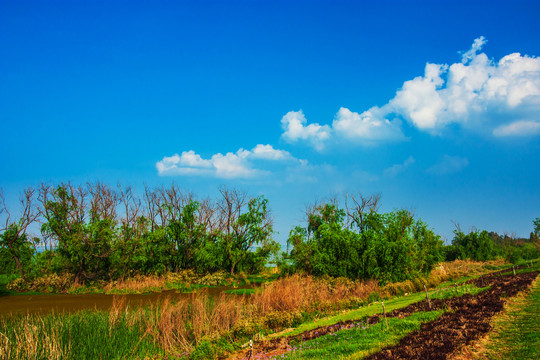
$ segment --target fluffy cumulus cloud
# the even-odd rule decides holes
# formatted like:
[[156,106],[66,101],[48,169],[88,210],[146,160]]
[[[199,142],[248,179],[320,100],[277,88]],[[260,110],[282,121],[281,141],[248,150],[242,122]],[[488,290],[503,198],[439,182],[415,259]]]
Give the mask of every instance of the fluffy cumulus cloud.
[[307,141],[317,148],[321,149],[324,143],[330,136],[331,131],[330,127],[326,125],[322,126],[318,124],[310,124],[306,126],[307,121],[302,111],[289,111],[281,120],[282,127],[284,131],[281,137],[290,142],[295,142],[301,140]]
[[367,143],[371,141],[388,140],[398,140],[404,138],[400,128],[401,123],[397,119],[392,122],[384,118],[381,108],[374,107],[369,110],[362,113],[353,112],[346,108],[341,107],[335,117],[332,127],[336,135],[341,138],[345,138],[351,140],[363,140]]
[[341,108],[337,113],[331,126],[316,124],[308,124],[303,112],[289,112],[282,118],[283,138],[291,142],[305,141],[321,150],[328,142],[346,140],[363,144],[369,144],[381,141],[404,139],[399,118],[403,119],[416,128],[434,134],[442,134],[448,125],[457,124],[464,129],[500,137],[533,136],[540,134],[540,58],[514,53],[505,56],[497,62],[491,59],[481,51],[486,42],[483,36],[474,40],[472,47],[461,55],[461,62],[450,65],[427,63],[423,75],[404,82],[403,86],[397,91],[395,97],[382,107],[374,107],[361,113],[354,112],[346,108]]
[[427,64],[424,75],[406,82],[386,107],[387,111],[401,116],[418,128],[435,133],[441,133],[447,125],[454,123],[460,124],[464,128],[476,131],[491,133],[496,136],[512,136],[535,135],[525,129],[537,128],[540,124],[540,58],[513,53],[505,56],[497,62],[492,60],[484,53],[480,52],[486,41],[482,36],[475,40],[470,50],[462,54],[462,61],[451,65]]
[[329,141],[343,139],[354,142],[360,141],[364,144],[371,144],[377,141],[403,139],[404,137],[402,133],[399,120],[390,121],[385,119],[381,109],[376,106],[362,113],[353,112],[346,108],[342,107],[336,114],[333,122],[331,126],[314,123],[307,125],[307,121],[302,111],[292,111],[283,116],[281,121],[283,130],[282,137],[289,142],[305,141],[313,146],[318,150],[322,150]]
[[274,149],[271,145],[266,145],[258,144],[251,152],[250,156],[257,159],[276,160],[283,160],[292,159],[291,155],[288,151]]
[[275,149],[270,145],[265,145],[259,144],[251,150],[240,149],[235,153],[229,152],[224,155],[220,153],[215,154],[208,159],[204,159],[192,150],[183,152],[181,155],[175,154],[169,157],[166,156],[155,164],[159,175],[164,176],[185,176],[189,175],[210,176],[229,179],[236,178],[251,178],[265,173],[265,171],[255,168],[254,163],[258,160],[289,162],[303,162],[304,160],[295,159],[289,152],[282,150]]

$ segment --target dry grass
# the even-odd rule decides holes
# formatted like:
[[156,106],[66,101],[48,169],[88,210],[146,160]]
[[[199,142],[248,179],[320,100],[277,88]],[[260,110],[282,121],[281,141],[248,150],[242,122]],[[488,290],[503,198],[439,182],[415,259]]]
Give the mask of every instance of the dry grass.
[[153,291],[160,291],[165,289],[166,279],[165,277],[159,276],[149,275],[151,276],[138,276],[131,278],[123,280],[113,281],[104,286],[105,293],[141,293]]
[[233,330],[237,326],[262,318],[266,315],[277,312],[308,311],[339,307],[352,300],[364,299],[379,289],[376,281],[356,282],[345,279],[318,279],[310,276],[295,275],[275,281],[265,286],[262,290],[249,298],[222,294],[217,298],[210,297],[204,290],[174,302],[167,298],[147,309],[140,308],[128,311],[122,296],[115,297],[108,317],[111,328],[121,316],[125,315],[127,323],[131,326],[142,326],[146,336],[152,338],[168,353],[178,356],[190,353],[197,344],[206,339],[216,338]]
[[468,260],[456,260],[452,262],[447,262],[439,264],[431,272],[430,276],[438,276],[445,279],[445,280],[467,276],[473,276],[483,274],[492,271],[492,267],[504,266],[506,262],[502,259],[494,260],[483,262]]
[[309,276],[296,274],[289,277],[280,279],[264,287],[263,291],[252,296],[252,302],[257,309],[259,314],[262,315],[276,311],[292,311],[303,310],[307,311],[316,309],[320,310],[352,300],[365,299],[372,293],[380,290],[377,282],[372,280],[363,282],[359,281],[353,281],[346,279],[334,279],[328,278],[320,279]]
[[49,331],[43,331],[44,327],[43,321],[37,324],[29,315],[21,323],[20,331],[16,331],[14,344],[10,340],[6,335],[0,333],[0,359],[40,359],[44,358],[49,359],[60,359],[64,358],[64,352],[62,346],[60,345],[58,331],[54,328]]
[[504,260],[500,259],[486,262],[481,262],[469,260],[458,260],[451,262],[440,263],[435,266],[428,276],[424,278],[416,278],[412,280],[407,280],[402,282],[390,283],[384,286],[380,293],[381,297],[388,297],[421,291],[423,291],[424,284],[428,287],[434,287],[446,281],[453,280],[460,278],[482,275],[491,272],[495,268],[505,264]]
[[0,359],[10,359],[11,357],[11,349],[15,347],[12,345],[9,339],[5,334],[1,333],[0,334]]
[[247,307],[245,298],[240,298],[223,295],[216,299],[211,298],[204,292],[194,293],[191,297],[182,299],[176,302],[171,302],[169,298],[166,298],[146,311],[139,309],[130,313],[128,317],[136,317],[135,323],[142,319],[145,323],[145,333],[154,338],[168,353],[179,355],[189,353],[195,345],[204,339],[216,337],[229,331],[245,316]]

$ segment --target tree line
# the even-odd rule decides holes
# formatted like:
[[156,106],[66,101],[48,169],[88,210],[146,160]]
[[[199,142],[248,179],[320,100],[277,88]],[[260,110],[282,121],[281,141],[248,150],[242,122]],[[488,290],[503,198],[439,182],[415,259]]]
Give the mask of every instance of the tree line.
[[[157,274],[184,269],[193,269],[200,272],[228,271],[232,274],[237,271],[256,272],[261,270],[272,253],[279,251],[279,245],[272,239],[273,225],[267,199],[261,196],[254,197],[238,190],[220,187],[218,199],[196,199],[192,193],[183,191],[176,186],[156,188],[145,187],[142,197],[137,196],[131,187],[111,187],[100,182],[77,186],[65,182],[55,186],[43,184],[38,188],[27,188],[21,198],[22,216],[13,219],[2,196],[2,210],[5,220],[0,236],[0,265],[3,273],[17,271],[23,279],[29,274],[48,272],[67,272],[73,274],[76,281],[130,277],[136,274]],[[30,237],[29,228],[39,226],[40,237]]]
[[[131,187],[114,187],[98,182],[75,186],[69,183],[54,185],[42,184],[37,188],[28,188],[21,194],[20,215],[13,218],[0,192],[2,224],[0,231],[0,274],[17,274],[22,278],[34,278],[46,273],[70,273],[77,282],[124,278],[136,275],[160,274],[188,269],[203,273],[219,271],[257,273],[271,260],[279,266],[281,273],[303,272],[315,275],[343,276],[353,279],[377,279],[384,283],[411,279],[430,272],[434,265],[443,260],[468,259],[483,261],[502,257],[512,262],[540,256],[540,218],[533,220],[534,230],[528,240],[475,230],[466,234],[457,227],[451,245],[446,245],[423,220],[415,219],[413,212],[403,209],[380,213],[380,195],[347,194],[340,202],[337,198],[310,206],[306,211],[306,224],[291,229],[287,242],[287,251],[280,252],[280,246],[273,238],[273,224],[267,199],[262,196],[250,196],[242,191],[221,187],[217,199],[199,199],[194,195],[175,186],[152,188],[146,186],[139,197]],[[29,235],[36,228],[39,236]]]
[[343,276],[355,279],[375,278],[384,283],[407,280],[429,272],[435,264],[443,260],[443,241],[423,221],[414,219],[414,214],[404,209],[379,214],[380,195],[365,196],[359,194],[345,196],[345,206],[341,208],[337,199],[324,203],[315,205],[307,210],[307,226],[294,228],[290,233],[288,244],[291,250],[288,256],[293,270],[298,269],[317,275]]
[[494,232],[472,230],[466,234],[457,225],[451,244],[445,245],[440,236],[435,234],[424,221],[415,219],[412,212],[402,209],[386,213],[379,213],[380,195],[365,196],[358,194],[345,196],[342,208],[337,198],[311,207],[306,213],[307,222],[305,226],[299,226],[291,230],[288,240],[290,251],[285,257],[289,260],[289,271],[301,270],[316,275],[342,276],[357,279],[375,278],[384,283],[401,281],[415,278],[429,273],[437,262],[464,259],[484,261],[502,258],[513,263],[540,257],[540,217],[533,220],[534,230],[528,239],[512,237],[507,235],[501,236]]

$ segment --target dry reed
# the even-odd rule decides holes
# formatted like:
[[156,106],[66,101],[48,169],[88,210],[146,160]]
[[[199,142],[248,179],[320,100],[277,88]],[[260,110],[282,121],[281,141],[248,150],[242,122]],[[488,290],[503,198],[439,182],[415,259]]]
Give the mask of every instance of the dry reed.
[[105,285],[104,289],[106,293],[139,293],[151,291],[160,291],[165,289],[166,279],[167,278],[153,275],[148,276],[138,276],[131,278],[123,280],[114,281],[109,283]]
[[369,294],[378,291],[379,287],[377,281],[373,280],[363,281],[353,281],[341,278],[337,279],[326,278],[320,279],[309,276],[296,274],[289,277],[280,279],[268,285],[259,293],[253,295],[252,300],[261,315],[276,311],[298,311],[323,310],[327,308],[354,300],[362,300],[368,298]]
[[36,323],[29,315],[24,319],[19,330],[15,332],[15,338],[13,344],[6,335],[0,333],[0,359],[40,359],[44,358],[56,360],[64,358],[64,351],[59,340],[58,330],[54,328],[49,329],[45,332],[45,326],[42,319]]
[[214,299],[208,296],[206,292],[202,291],[189,297],[173,302],[168,298],[151,307],[143,319],[146,323],[146,333],[156,340],[167,352],[178,355],[191,352],[194,346],[206,338],[216,337],[230,331],[244,316],[246,305],[245,298],[237,298],[223,294],[219,297]]

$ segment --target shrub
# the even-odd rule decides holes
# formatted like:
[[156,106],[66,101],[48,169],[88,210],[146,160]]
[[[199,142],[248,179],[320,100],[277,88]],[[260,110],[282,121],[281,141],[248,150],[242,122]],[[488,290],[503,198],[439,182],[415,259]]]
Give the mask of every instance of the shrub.
[[272,329],[290,328],[291,327],[297,325],[301,323],[303,318],[301,313],[297,311],[292,312],[272,312],[266,315],[263,320],[264,325],[269,328]]
[[28,282],[21,278],[18,278],[7,284],[6,288],[11,291],[15,291],[19,292],[28,291],[29,287],[29,286]]

